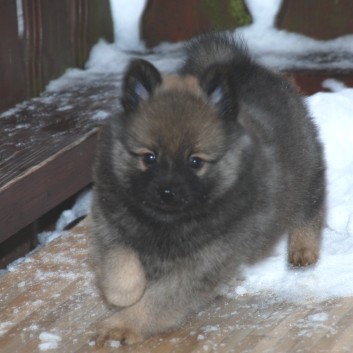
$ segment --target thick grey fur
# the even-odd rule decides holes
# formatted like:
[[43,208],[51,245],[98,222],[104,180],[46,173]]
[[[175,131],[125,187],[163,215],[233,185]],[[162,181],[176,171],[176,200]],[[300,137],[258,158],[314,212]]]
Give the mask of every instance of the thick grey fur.
[[[317,130],[300,96],[289,81],[254,62],[248,53],[245,44],[227,34],[207,34],[193,40],[186,46],[186,59],[178,74],[182,76],[197,76],[211,110],[216,108],[223,127],[222,144],[217,147],[216,156],[205,175],[198,177],[178,160],[160,160],[146,171],[137,170],[133,144],[144,131],[131,131],[137,119],[143,119],[147,127],[150,107],[175,120],[172,124],[190,124],[187,119],[172,116],[188,114],[199,107],[188,92],[153,94],[162,82],[158,70],[143,61],[134,61],[125,75],[122,102],[125,110],[109,121],[101,135],[94,177],[95,183],[92,211],[93,221],[94,256],[99,267],[108,251],[120,246],[132,248],[137,253],[146,274],[147,284],[145,295],[157,298],[154,305],[150,299],[151,322],[138,329],[146,336],[177,326],[188,316],[213,299],[219,286],[228,281],[242,264],[251,263],[264,257],[283,234],[315,223],[320,234],[325,212],[325,167]],[[175,190],[177,201],[162,198],[157,185]],[[163,141],[163,135],[171,136],[172,132],[162,125],[155,137],[156,141]],[[190,145],[182,141],[179,156]],[[163,150],[163,142],[158,146]]]

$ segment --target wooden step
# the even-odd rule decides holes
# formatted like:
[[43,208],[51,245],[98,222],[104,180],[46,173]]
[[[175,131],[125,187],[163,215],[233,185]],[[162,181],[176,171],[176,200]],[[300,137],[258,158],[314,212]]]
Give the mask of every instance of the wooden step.
[[93,353],[98,352],[181,353],[201,352],[236,353],[252,352],[259,353],[269,352],[294,353],[340,353],[353,351],[353,298],[341,298],[320,302],[312,300],[305,303],[295,303],[287,302],[270,293],[239,295],[234,298],[220,297],[209,307],[176,331],[151,338],[140,344],[117,347],[119,342],[108,342],[107,346],[98,350],[92,340],[97,323],[104,317],[109,316],[109,310],[102,301],[95,286],[88,253],[88,236],[90,229],[89,221],[87,217],[84,221],[58,239],[44,246],[25,258],[23,262],[15,266],[10,267],[11,271],[0,277],[0,345],[2,353],[68,352]]

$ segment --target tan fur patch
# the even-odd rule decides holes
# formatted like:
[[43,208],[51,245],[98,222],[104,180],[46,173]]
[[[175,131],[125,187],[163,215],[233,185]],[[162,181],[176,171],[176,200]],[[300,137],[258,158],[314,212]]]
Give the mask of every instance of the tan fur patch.
[[100,282],[103,293],[108,303],[112,304],[119,307],[124,307],[129,306],[137,302],[142,296],[144,292],[146,284],[145,274],[141,263],[136,253],[132,249],[121,247],[109,252],[104,260],[104,264],[102,269]]
[[162,84],[159,89],[162,91],[175,90],[191,92],[192,93],[200,96],[204,95],[204,94],[199,84],[199,82],[197,78],[193,76],[189,75],[185,76],[171,75],[164,75],[162,78]]

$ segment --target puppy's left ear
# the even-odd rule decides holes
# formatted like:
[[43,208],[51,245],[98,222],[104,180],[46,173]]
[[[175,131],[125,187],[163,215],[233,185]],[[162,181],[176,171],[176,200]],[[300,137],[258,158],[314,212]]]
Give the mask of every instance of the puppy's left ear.
[[162,78],[160,72],[152,64],[145,60],[141,59],[136,59],[131,62],[124,77],[123,86],[123,92],[121,102],[123,107],[126,112],[131,112],[136,110],[141,102],[149,99],[155,90],[162,82]]
[[200,79],[200,83],[203,90],[204,90],[208,97],[209,104],[215,107],[219,111],[220,115],[226,118],[235,119],[238,113],[238,108],[237,89],[233,81],[232,76],[231,69],[222,64],[214,64],[204,72]]

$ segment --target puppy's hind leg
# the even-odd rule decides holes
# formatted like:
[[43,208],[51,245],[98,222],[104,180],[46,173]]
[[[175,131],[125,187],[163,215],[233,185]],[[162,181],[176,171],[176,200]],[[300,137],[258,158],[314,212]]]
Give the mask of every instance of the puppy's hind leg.
[[308,266],[316,263],[319,257],[321,241],[321,236],[324,220],[324,210],[320,210],[315,216],[293,229],[289,232],[288,251],[288,260],[291,265],[299,267],[304,266]]

